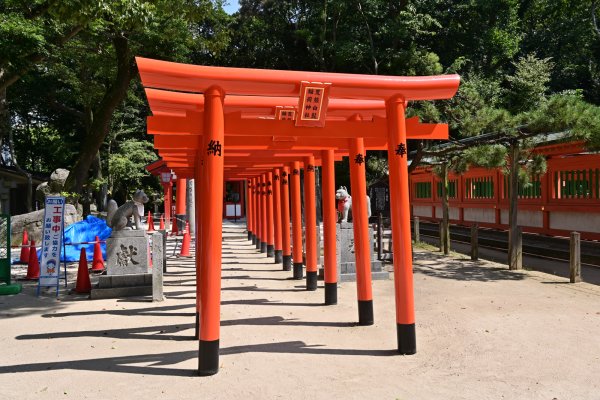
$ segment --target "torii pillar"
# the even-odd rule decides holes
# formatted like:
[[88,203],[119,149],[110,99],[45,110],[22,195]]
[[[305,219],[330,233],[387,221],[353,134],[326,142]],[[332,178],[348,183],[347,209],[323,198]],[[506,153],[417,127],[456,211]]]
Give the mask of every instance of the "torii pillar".
[[253,209],[253,199],[252,192],[253,188],[252,186],[251,179],[248,179],[246,187],[246,206],[247,212],[246,210],[247,230],[247,237],[248,241],[253,241],[253,220],[254,216]]
[[388,153],[390,197],[390,206],[392,229],[394,276],[398,353],[407,355],[416,353],[416,338],[415,325],[412,252],[410,220],[408,172],[406,138],[405,101],[402,97],[396,96],[386,101],[386,108],[388,124]]
[[350,173],[352,193],[354,246],[356,262],[356,277],[358,301],[359,319],[359,325],[372,325],[374,321],[371,276],[370,241],[369,233],[366,194],[365,160],[366,154],[364,144],[364,140],[361,138],[350,139]]
[[300,280],[304,277],[303,276],[302,236],[301,208],[300,177],[299,173],[300,167],[300,163],[296,161],[291,163],[291,172],[289,176],[290,186],[291,208],[292,206],[292,238],[293,242],[292,246],[293,264],[293,279]]
[[334,154],[334,150],[322,150],[322,177],[323,187],[322,192],[323,214],[324,258],[325,303],[327,305],[337,304],[337,253],[336,232],[337,212],[334,199],[335,187],[335,175]]
[[262,237],[262,222],[260,194],[261,189],[261,185],[260,178],[256,177],[257,178],[253,178],[254,194],[254,207],[255,215],[254,234],[255,238],[254,242],[256,250],[260,250],[261,246]]
[[187,220],[186,208],[187,186],[187,180],[184,178],[176,178],[176,206],[175,217],[177,225],[178,231],[181,232],[185,229],[185,223]]
[[304,199],[305,221],[305,235],[306,257],[306,290],[313,291],[317,289],[317,257],[316,212],[315,173],[315,161],[314,156],[305,157],[304,164]]
[[282,231],[282,235],[283,271],[291,271],[292,267],[291,239],[290,234],[290,197],[289,190],[290,170],[287,166],[283,168],[281,175],[281,197],[282,205],[281,209]]
[[281,170],[277,167],[273,172],[273,208],[274,230],[274,262],[277,264],[282,263],[283,259],[282,230],[282,214],[281,209],[282,205],[281,196]]
[[224,159],[223,155],[224,131],[224,92],[218,87],[212,86],[204,92],[204,133],[208,146],[206,150],[201,147],[200,151],[206,151],[204,166],[205,187],[211,189],[203,193],[205,201],[203,205],[210,212],[205,214],[206,218],[202,223],[202,257],[199,270],[200,274],[200,329],[198,373],[202,376],[217,374],[219,367],[220,309],[222,241],[223,192],[224,178]]
[[267,172],[266,177],[265,199],[266,205],[266,224],[267,250],[266,248],[267,257],[274,257],[274,252],[275,248],[274,243],[274,213],[273,176],[273,172]]
[[267,227],[267,190],[267,178],[266,174],[262,174],[261,177],[260,206],[261,208],[260,215],[261,213],[261,232],[260,253],[267,253],[268,249],[267,240],[268,240]]

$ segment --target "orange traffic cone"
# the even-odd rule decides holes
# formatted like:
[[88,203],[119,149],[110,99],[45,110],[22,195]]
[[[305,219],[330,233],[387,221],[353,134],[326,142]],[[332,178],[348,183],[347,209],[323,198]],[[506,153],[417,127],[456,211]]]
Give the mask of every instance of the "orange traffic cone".
[[149,210],[148,215],[147,221],[148,223],[148,227],[147,232],[155,232],[154,223],[151,212]]
[[189,232],[186,230],[184,233],[182,243],[180,255],[180,257],[190,257],[190,248],[191,238]]
[[39,279],[40,271],[40,267],[34,240],[32,240],[29,255],[27,274],[26,279],[34,280]]
[[23,230],[22,240],[22,244],[19,262],[23,264],[28,264],[29,260],[30,249],[29,245],[28,234],[27,230]]
[[95,239],[94,250],[92,268],[92,272],[101,272],[105,269],[104,261],[102,257],[102,253],[100,244],[100,240],[98,236],[96,236]]
[[76,285],[75,292],[80,293],[90,293],[91,289],[91,284],[88,270],[87,257],[85,248],[81,248],[79,263]]
[[159,229],[161,230],[164,230],[165,229],[165,225],[164,218],[161,214],[160,221]]

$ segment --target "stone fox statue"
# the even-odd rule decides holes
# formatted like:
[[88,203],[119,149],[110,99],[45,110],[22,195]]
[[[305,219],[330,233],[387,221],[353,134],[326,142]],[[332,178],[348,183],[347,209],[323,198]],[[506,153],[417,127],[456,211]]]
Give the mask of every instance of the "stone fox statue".
[[116,201],[111,199],[108,203],[107,208],[107,225],[113,229],[113,231],[117,231],[125,229],[133,229],[130,219],[133,215],[136,230],[142,229],[140,212],[138,207],[142,207],[143,211],[143,204],[147,203],[149,199],[145,193],[141,190],[137,190],[134,194],[132,200],[127,202],[118,208]]
[[[345,186],[340,186],[335,195],[337,202],[338,222],[348,222],[348,214],[352,207],[352,198],[349,194]],[[368,217],[371,217],[371,212],[370,199],[368,195],[366,196],[367,202],[367,213]]]

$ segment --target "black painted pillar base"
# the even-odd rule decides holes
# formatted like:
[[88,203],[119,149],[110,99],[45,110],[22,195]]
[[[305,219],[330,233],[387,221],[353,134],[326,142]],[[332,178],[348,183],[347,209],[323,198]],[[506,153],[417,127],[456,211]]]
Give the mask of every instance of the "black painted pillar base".
[[277,263],[282,263],[283,259],[283,251],[281,250],[275,250],[274,255],[274,263],[279,264]]
[[283,256],[283,261],[282,259],[283,266],[283,270],[286,271],[291,271],[292,267],[292,256],[290,255],[288,256]]
[[318,281],[317,271],[306,272],[306,289],[309,291],[313,291],[317,290],[317,279]]
[[256,239],[255,246],[257,250],[260,250],[261,248],[261,244],[260,239],[258,236]]
[[255,245],[257,240],[256,235],[254,234],[252,234],[252,239],[251,237],[252,245]]
[[373,325],[374,323],[373,303],[372,300],[359,300],[358,303],[359,316],[359,320],[358,325],[364,326]]
[[219,340],[209,341],[201,340],[199,341],[198,372],[198,376],[208,376],[213,375],[217,373],[219,369]]
[[398,349],[398,353],[404,355],[411,355],[416,353],[416,340],[415,323],[411,324],[397,324],[397,333]]
[[253,236],[252,232],[250,231],[248,231],[248,241],[251,241]]
[[333,282],[335,283],[325,283],[325,305],[333,305],[337,304],[337,282]]
[[265,242],[260,242],[260,252],[262,253],[266,253],[267,251],[267,243]]
[[274,245],[269,244],[268,243],[266,253],[267,251],[267,257],[274,257]]
[[293,263],[293,279],[299,280],[303,279],[303,264],[301,263]]
[[199,338],[199,327],[200,315],[198,311],[196,311],[195,320],[195,332],[194,339],[197,340],[195,339]]

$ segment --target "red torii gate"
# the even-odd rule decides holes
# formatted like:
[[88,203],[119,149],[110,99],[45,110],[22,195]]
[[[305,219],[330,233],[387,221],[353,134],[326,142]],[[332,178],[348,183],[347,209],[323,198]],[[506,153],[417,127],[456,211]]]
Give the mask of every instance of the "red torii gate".
[[[258,219],[258,236],[264,240],[257,240],[250,227],[252,216],[250,210],[248,221],[249,240],[253,240],[258,249],[270,256],[275,255],[275,263],[283,262],[285,271],[291,268],[291,254],[289,250],[289,212],[282,213],[284,234],[283,243],[279,238],[280,223],[277,218],[272,218],[273,212],[279,216],[277,190],[274,191],[276,199],[264,198],[265,191],[260,191],[262,200],[256,200],[261,206],[255,211],[263,217]],[[232,167],[238,167],[234,176],[239,177],[242,171],[246,172],[240,176],[251,177],[262,171],[263,181],[258,186],[270,185],[272,179],[265,176],[267,167],[276,168],[277,164],[269,164],[287,157],[294,160],[301,157],[311,156],[304,151],[293,152],[252,150],[241,153],[237,151],[225,152],[226,157],[225,170],[230,176]],[[336,210],[332,197],[323,199],[326,213],[324,217],[325,265],[325,304],[337,304],[337,287],[335,233]],[[366,325],[373,323],[370,283],[370,261],[368,257],[368,229],[364,229],[364,237],[358,234],[355,242],[359,244],[363,243],[365,257],[359,255],[357,262],[358,267],[357,280],[359,291],[359,324]],[[317,290],[317,265],[316,232],[314,206],[304,208],[311,214],[307,216],[307,245],[306,252],[308,256],[307,271],[307,290]],[[154,143],[163,156],[170,158],[172,168],[180,168],[193,163],[194,152],[178,143],[174,138],[181,139],[191,137],[169,135],[168,144],[156,144],[160,136]],[[302,279],[302,248],[300,207],[294,208],[299,201],[292,202],[292,212],[295,222],[292,226],[296,228],[294,238],[294,279]],[[437,139],[447,137],[447,126],[433,124],[420,124],[416,118],[410,118],[407,123],[414,137]],[[293,142],[294,146],[314,148],[324,146],[320,139],[310,137],[302,139],[300,144],[297,139]],[[335,189],[333,178],[333,161],[331,161],[330,180],[324,172],[324,192],[334,193]],[[305,204],[314,203],[314,183],[309,181],[308,189],[305,193]],[[335,139],[334,147],[350,147],[347,140]],[[386,147],[370,137],[371,149],[380,149]],[[360,182],[364,182],[364,171],[352,173],[352,178],[358,174]],[[317,150],[314,165],[318,165],[321,152]],[[348,155],[347,151],[336,151],[337,159],[342,155]],[[253,137],[250,144],[262,137]],[[275,176],[279,175],[279,171],[273,171]],[[353,187],[359,187],[359,183],[354,183]],[[273,227],[276,233],[274,241],[273,234]],[[253,198],[248,194],[247,199]],[[268,144],[263,143],[260,148]]]
[[[456,93],[460,79],[457,75],[422,77],[398,77],[195,66],[138,58],[138,65],[145,88],[159,89],[159,96],[146,89],[154,116],[149,118],[148,131],[156,135],[155,145],[164,149],[159,151],[169,166],[184,176],[194,176],[201,184],[197,186],[197,201],[211,211],[199,218],[197,261],[200,318],[199,375],[210,375],[218,372],[220,290],[222,189],[228,150],[302,149],[311,150],[323,149],[323,158],[328,160],[323,167],[324,183],[327,169],[333,164],[333,149],[349,150],[351,157],[365,154],[365,142],[372,140],[375,148],[387,147],[389,160],[390,196],[394,253],[394,273],[398,350],[400,354],[414,354],[416,350],[408,190],[408,180],[406,152],[407,124],[404,114],[407,101],[451,98]],[[296,118],[275,119],[271,108],[299,106],[301,111],[306,103],[306,82],[323,82],[328,91],[329,106],[325,103],[319,110],[318,118],[307,118],[320,127],[297,126],[307,122],[300,113]],[[368,246],[366,255],[362,248],[368,236],[365,196],[358,195],[354,205],[357,268],[361,258],[369,265]],[[351,163],[351,179],[354,193],[366,192],[363,163]],[[359,315],[372,316],[372,300],[360,301],[361,292],[370,292],[370,279],[358,283],[359,301]],[[310,166],[314,159],[305,156],[308,187],[311,183]],[[299,169],[299,160],[291,163],[293,182]],[[170,148],[161,136],[172,142],[176,140],[181,148]],[[442,138],[430,133],[427,138]],[[264,219],[257,226],[267,225]],[[440,130],[447,135],[447,127]],[[197,212],[203,207],[197,203]],[[307,222],[313,217],[306,215]],[[171,95],[179,98],[169,100]]]

